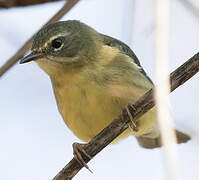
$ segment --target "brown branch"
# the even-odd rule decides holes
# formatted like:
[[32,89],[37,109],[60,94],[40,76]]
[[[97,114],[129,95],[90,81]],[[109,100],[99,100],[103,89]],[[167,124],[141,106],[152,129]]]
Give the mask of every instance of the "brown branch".
[[[127,115],[126,111],[124,111],[125,115],[124,120],[122,120],[121,116],[112,121],[113,122],[104,129],[87,144],[85,150],[92,158],[110,143],[118,136],[129,127],[127,125],[130,121]],[[171,91],[173,91],[178,87],[184,83],[193,76],[199,71],[199,53],[196,54],[196,55],[191,58],[172,73],[170,75]],[[132,116],[133,114],[133,119],[137,119],[149,110],[155,105],[154,99],[153,98],[154,88],[150,90],[143,96],[137,101],[133,104],[134,108],[130,109]],[[73,158],[53,179],[54,180],[69,180],[73,178],[80,170],[82,168],[78,162]],[[82,154],[83,157],[86,163],[90,160]]]
[[[26,52],[31,48],[32,40],[33,42],[34,34],[30,39],[26,41],[24,45],[6,62],[0,69],[0,77],[12,67],[19,59],[23,57]],[[80,0],[68,0],[60,10],[47,22],[44,26],[48,24],[52,23],[60,19],[61,18],[75,6]]]
[[26,6],[40,4],[48,2],[62,1],[60,0],[0,0],[0,8],[9,8],[13,7]]

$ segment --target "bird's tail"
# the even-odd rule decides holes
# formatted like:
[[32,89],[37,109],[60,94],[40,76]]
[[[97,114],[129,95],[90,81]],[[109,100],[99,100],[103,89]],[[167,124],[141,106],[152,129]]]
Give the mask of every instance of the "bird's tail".
[[[136,137],[140,146],[144,147],[142,148],[147,148],[151,149],[159,147],[162,145],[160,136],[156,138],[152,138],[143,136],[138,136],[140,137]],[[177,143],[184,143],[190,140],[191,139],[190,136],[177,130],[176,131]]]

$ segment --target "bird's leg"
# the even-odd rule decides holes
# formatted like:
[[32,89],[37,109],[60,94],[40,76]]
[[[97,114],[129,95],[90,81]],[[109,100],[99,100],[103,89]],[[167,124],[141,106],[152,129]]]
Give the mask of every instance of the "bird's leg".
[[[132,131],[136,131],[137,132],[138,131],[137,122],[134,120],[132,115],[129,109],[130,108],[136,109],[131,105],[127,105],[125,108],[126,111],[128,116],[131,121],[128,125],[130,130]],[[126,112],[124,111],[123,110],[121,114],[122,116],[123,119],[125,117],[124,113]]]
[[82,157],[82,153],[83,154],[88,158],[91,159],[92,157],[86,153],[86,150],[85,152],[84,148],[86,144],[75,143],[74,142],[72,146],[73,148],[73,153],[74,157],[80,165],[86,168],[92,173],[93,172],[89,169],[88,165],[87,165]]

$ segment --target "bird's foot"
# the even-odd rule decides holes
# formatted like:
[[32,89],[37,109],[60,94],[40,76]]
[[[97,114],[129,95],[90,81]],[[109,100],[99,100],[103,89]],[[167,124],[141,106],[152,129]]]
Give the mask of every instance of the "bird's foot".
[[137,133],[138,130],[137,123],[133,117],[130,111],[130,109],[131,107],[134,111],[135,109],[132,105],[128,105],[126,106],[124,111],[123,110],[121,116],[122,114],[122,118],[126,117],[125,116],[124,112],[125,114],[125,112],[126,111],[127,112],[127,116],[128,116],[131,122],[128,124],[130,130],[132,131],[136,131]]
[[74,157],[80,165],[86,168],[92,173],[94,173],[89,169],[88,165],[87,165],[82,157],[82,153],[83,154],[88,158],[91,159],[92,157],[86,153],[86,150],[85,152],[84,148],[86,144],[75,143],[74,142],[72,146],[73,148],[73,153]]

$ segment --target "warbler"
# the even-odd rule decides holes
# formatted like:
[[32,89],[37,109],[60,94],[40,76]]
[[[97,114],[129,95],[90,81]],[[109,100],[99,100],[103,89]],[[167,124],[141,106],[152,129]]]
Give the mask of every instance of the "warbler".
[[[58,108],[66,124],[76,136],[84,142],[88,142],[104,128],[115,118],[120,114],[122,109],[135,102],[154,85],[143,69],[138,59],[132,50],[124,43],[116,39],[100,33],[82,22],[75,20],[69,20],[67,21],[62,21],[51,24],[44,27],[35,35],[30,54],[21,59],[20,63],[25,63],[33,60],[49,75],[54,91]],[[126,137],[133,134],[137,139],[140,145],[145,148],[153,148],[161,146],[160,133],[158,126],[155,107],[142,116],[135,122],[132,122],[127,130],[118,137],[117,140]],[[86,166],[82,160],[80,150],[85,154],[81,144],[75,143],[73,146],[75,155],[82,165]],[[178,143],[186,142],[191,138],[182,132],[176,131]]]

